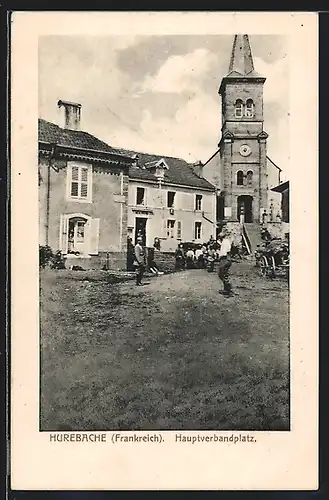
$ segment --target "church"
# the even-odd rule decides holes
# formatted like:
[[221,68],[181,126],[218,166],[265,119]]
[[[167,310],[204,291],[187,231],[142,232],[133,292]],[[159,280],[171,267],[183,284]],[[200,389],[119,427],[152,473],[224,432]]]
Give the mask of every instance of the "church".
[[203,172],[206,178],[215,184],[218,190],[217,207],[217,222],[232,225],[236,223],[243,223],[250,237],[251,243],[255,246],[260,223],[267,222],[275,224],[280,221],[280,199],[270,189],[280,183],[280,176],[281,170],[269,157],[267,153],[267,143],[268,135],[264,129],[264,114],[263,91],[266,78],[255,71],[252,53],[248,35],[235,35],[229,66],[229,71],[222,79],[219,89],[222,119],[221,136],[217,151],[204,164]]

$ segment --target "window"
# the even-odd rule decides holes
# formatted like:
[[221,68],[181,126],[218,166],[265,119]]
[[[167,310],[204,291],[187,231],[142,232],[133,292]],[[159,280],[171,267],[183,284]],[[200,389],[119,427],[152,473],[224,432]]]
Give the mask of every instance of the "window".
[[92,169],[91,165],[80,165],[74,164],[68,166],[68,180],[69,198],[81,201],[91,202],[92,175]]
[[238,99],[235,103],[235,117],[237,118],[241,118],[243,115],[243,103],[241,99]]
[[196,195],[195,202],[195,210],[199,211],[202,210],[202,195]]
[[182,223],[181,221],[177,221],[177,239],[180,240],[182,239]]
[[174,238],[175,236],[174,231],[175,233],[175,220],[167,220],[167,237],[170,238]]
[[254,104],[251,98],[246,101],[245,116],[250,118],[254,116]]
[[137,187],[136,196],[136,205],[144,205],[145,203],[145,188],[139,187]]
[[169,208],[173,208],[174,206],[175,194],[177,193],[169,191],[168,190],[167,197],[167,207]]
[[247,174],[247,185],[252,185],[253,181],[253,173],[252,171],[248,171]]
[[201,239],[202,227],[202,223],[200,222],[195,222],[195,233],[194,238],[195,240],[199,240]]
[[239,170],[237,173],[237,185],[243,185],[243,171]]

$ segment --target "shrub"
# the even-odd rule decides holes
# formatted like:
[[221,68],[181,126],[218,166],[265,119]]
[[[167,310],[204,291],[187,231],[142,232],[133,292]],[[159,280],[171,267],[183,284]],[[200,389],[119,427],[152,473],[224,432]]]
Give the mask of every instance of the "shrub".
[[60,251],[53,252],[50,246],[46,245],[45,246],[39,245],[39,265],[42,269],[48,266],[53,269],[65,269],[65,263],[63,255]]
[[47,245],[44,246],[40,245],[39,246],[39,265],[42,269],[43,268],[50,264],[51,259],[53,255],[52,249]]
[[62,251],[58,251],[54,253],[51,259],[51,267],[54,269],[65,269],[65,260],[61,252]]

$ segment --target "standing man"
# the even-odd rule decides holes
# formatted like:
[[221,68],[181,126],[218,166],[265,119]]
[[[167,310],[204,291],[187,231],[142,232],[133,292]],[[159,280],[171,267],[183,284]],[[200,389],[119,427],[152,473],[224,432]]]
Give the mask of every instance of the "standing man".
[[140,287],[142,283],[141,283],[145,269],[145,263],[146,265],[145,256],[145,252],[143,247],[142,246],[142,236],[138,236],[136,242],[137,240],[134,250],[135,257],[134,264],[136,271],[136,285]]
[[193,251],[190,247],[186,253],[186,264],[188,269],[190,269],[194,267],[195,255],[194,251]]
[[232,244],[227,234],[222,231],[219,235],[220,243],[221,241],[221,246],[219,252],[218,251],[219,265],[218,276],[223,283],[224,287],[223,295],[230,296],[234,295],[232,291],[232,286],[229,280],[229,271],[232,263],[230,254],[231,250]]
[[200,245],[199,244],[195,251],[195,257],[197,265],[197,266],[199,269],[203,268],[203,255],[202,246]]
[[180,243],[177,248],[175,252],[175,269],[177,270],[181,270],[185,268],[185,253],[184,255],[183,245]]

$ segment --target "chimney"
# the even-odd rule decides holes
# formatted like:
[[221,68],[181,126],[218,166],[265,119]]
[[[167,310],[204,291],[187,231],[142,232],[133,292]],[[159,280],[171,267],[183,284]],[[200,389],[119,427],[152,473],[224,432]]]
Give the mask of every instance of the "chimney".
[[196,175],[200,178],[203,178],[203,163],[200,161],[197,162],[192,164],[191,167],[195,175]]
[[64,108],[64,128],[72,130],[80,130],[81,110],[81,104],[68,101],[59,100],[57,104],[58,108]]

